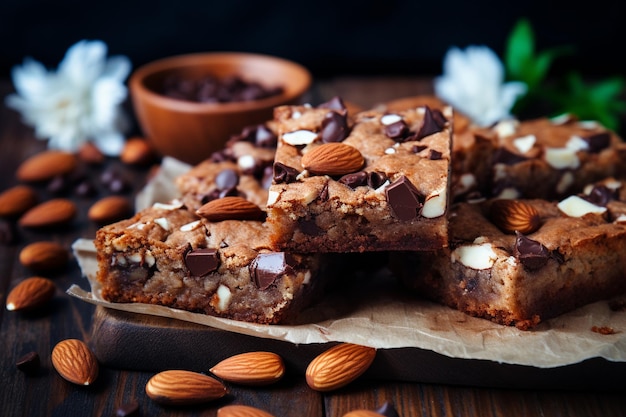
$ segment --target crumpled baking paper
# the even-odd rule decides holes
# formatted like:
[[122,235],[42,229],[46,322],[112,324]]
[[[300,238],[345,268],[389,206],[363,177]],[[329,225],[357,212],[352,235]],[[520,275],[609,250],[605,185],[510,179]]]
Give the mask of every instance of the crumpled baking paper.
[[[384,269],[358,281],[360,285],[351,285],[330,294],[319,303],[304,311],[299,325],[261,325],[225,319],[153,305],[111,303],[102,299],[98,282],[95,278],[97,267],[95,248],[91,239],[79,239],[73,245],[74,254],[90,287],[90,292],[75,284],[67,290],[69,294],[90,303],[124,311],[174,318],[232,332],[302,344],[336,342],[349,342],[381,349],[414,347],[429,350],[454,358],[487,360],[503,363],[548,368],[570,365],[595,357],[618,362],[626,362],[626,311],[612,311],[607,300],[591,304],[543,323],[533,330],[523,331],[469,316],[455,310],[426,301],[403,291],[388,271]],[[170,158],[165,158],[159,173],[139,194],[136,201],[136,211],[158,202],[166,202],[177,196],[172,180],[190,167]],[[593,326],[613,328],[614,334],[602,334],[592,331]]]

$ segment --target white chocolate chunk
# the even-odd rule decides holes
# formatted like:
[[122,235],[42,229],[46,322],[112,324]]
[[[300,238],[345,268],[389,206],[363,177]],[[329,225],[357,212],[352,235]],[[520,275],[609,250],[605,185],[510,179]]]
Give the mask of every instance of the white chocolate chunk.
[[566,144],[566,148],[576,151],[585,150],[589,150],[589,143],[579,136],[575,135],[572,135]]
[[558,203],[557,206],[563,213],[571,217],[581,217],[587,214],[592,213],[602,214],[608,210],[604,207],[598,206],[593,204],[588,201],[581,198],[577,196],[570,196]]
[[520,197],[520,193],[516,188],[512,187],[505,187],[497,196],[497,198],[502,199],[516,199]]
[[381,124],[386,125],[390,125],[392,124],[403,120],[401,116],[397,114],[386,114],[382,116],[380,120]]
[[520,137],[513,140],[513,145],[517,148],[520,153],[524,154],[531,150],[536,142],[536,136],[531,134],[524,136]]
[[590,130],[596,129],[602,127],[602,126],[598,121],[592,120],[585,120],[587,121],[582,121],[578,122],[578,124],[581,128],[585,129]]
[[269,191],[268,193],[268,197],[266,205],[268,207],[274,204],[278,201],[280,194],[279,192],[275,191]]
[[245,171],[254,168],[256,164],[256,162],[253,156],[251,155],[243,155],[237,159],[237,164],[239,168]]
[[172,210],[178,209],[182,207],[183,205],[182,201],[175,199],[176,200],[172,200],[169,204],[157,202],[153,204],[153,208],[157,209]]
[[179,230],[183,232],[186,232],[194,230],[201,222],[202,221],[198,220],[186,224],[182,226],[181,226]]
[[493,129],[500,138],[501,138],[513,135],[517,130],[519,123],[516,119],[509,119],[498,122]]
[[554,125],[563,125],[573,120],[574,120],[572,115],[568,113],[565,113],[554,117],[550,119],[550,122]]
[[169,222],[167,219],[168,218],[161,217],[163,218],[157,218],[153,221],[165,230],[168,231],[170,227]]
[[134,253],[128,256],[128,261],[132,262],[130,263],[134,263],[138,264],[142,262],[143,258],[140,253]]
[[386,148],[384,152],[385,154],[390,155],[394,154],[396,153],[396,149],[392,147],[388,148]]
[[216,294],[218,299],[218,303],[217,308],[219,311],[223,311],[227,310],[229,304],[232,296],[230,289],[226,285],[221,284],[218,288]]
[[474,269],[481,270],[491,268],[497,259],[497,255],[493,249],[492,245],[489,243],[484,243],[480,244],[476,244],[461,246],[452,251],[451,258],[452,263],[459,262],[465,266]]
[[314,132],[307,130],[299,130],[283,134],[282,139],[284,142],[294,146],[303,145],[307,145],[315,141],[318,136],[318,134]]
[[556,169],[576,169],[580,166],[580,162],[575,150],[568,148],[546,148],[545,153],[545,158],[547,163],[552,167]]
[[430,195],[426,199],[421,212],[421,215],[426,218],[434,218],[442,216],[445,213],[447,205],[447,196],[445,192],[439,192],[439,194]]
[[575,178],[574,179],[574,174],[570,171],[565,171],[559,180],[558,185],[557,183],[556,189],[557,193],[562,194],[564,194],[574,182]]
[[626,223],[626,214],[621,214],[614,220],[614,224],[615,223],[623,224]]
[[155,264],[156,260],[155,258],[149,250],[148,249],[144,255],[144,260],[145,264],[149,267],[151,267]]

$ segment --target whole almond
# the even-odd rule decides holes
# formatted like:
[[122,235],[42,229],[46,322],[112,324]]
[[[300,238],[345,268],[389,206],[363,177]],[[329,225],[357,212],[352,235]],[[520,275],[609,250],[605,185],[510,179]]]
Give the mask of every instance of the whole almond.
[[33,270],[43,272],[56,270],[66,265],[69,254],[68,250],[62,245],[56,242],[46,241],[34,242],[26,246],[20,251],[19,260],[22,265]]
[[49,279],[41,277],[31,277],[22,281],[13,288],[8,295],[6,301],[6,309],[10,311],[19,311],[30,310],[41,307],[49,301],[54,295],[56,288],[55,284]]
[[213,222],[217,222],[225,220],[263,220],[265,217],[265,212],[255,204],[242,197],[236,196],[229,196],[212,200],[200,207],[196,212],[197,215]]
[[20,218],[18,222],[20,226],[34,228],[55,226],[68,223],[75,217],[77,210],[75,204],[70,200],[62,198],[56,198],[41,203],[26,211]]
[[348,412],[342,416],[344,417],[384,417],[384,415],[376,412],[374,411],[363,409],[359,409]]
[[85,343],[77,339],[66,339],[56,344],[51,355],[52,364],[59,374],[66,380],[78,385],[91,385],[97,378],[99,371],[99,365],[96,356]]
[[184,405],[201,403],[221,398],[227,393],[226,387],[219,381],[207,375],[195,372],[183,370],[168,370],[155,374],[147,383],[145,389],[147,395],[154,401],[161,404],[176,405]]
[[501,230],[506,233],[513,234],[517,231],[523,234],[529,234],[539,229],[541,225],[541,219],[539,214],[535,208],[529,204],[519,200],[500,199],[492,202],[490,210],[490,217],[492,222]]
[[341,343],[331,348],[317,356],[308,366],[306,370],[306,383],[313,389],[319,391],[330,391],[343,387],[356,379],[366,371],[374,360],[376,353],[376,349],[355,344],[345,343]]
[[84,162],[88,164],[96,165],[104,162],[105,156],[101,151],[94,143],[90,142],[86,142],[79,148],[78,153],[78,158]]
[[355,172],[361,169],[364,163],[364,159],[361,153],[355,148],[349,145],[339,142],[321,144],[303,155],[301,162],[302,167],[311,173],[319,175],[331,175],[329,176],[343,175]]
[[126,164],[139,165],[146,165],[150,163],[155,159],[155,155],[153,149],[147,140],[137,137],[127,139],[120,155],[120,160]]
[[91,221],[102,224],[110,223],[124,218],[130,215],[132,211],[132,207],[130,201],[126,198],[122,196],[114,196],[108,196],[101,199],[94,203],[88,210],[88,217]]
[[226,381],[239,384],[250,385],[267,385],[276,382],[282,378],[285,372],[285,366],[281,357],[275,353],[260,351],[254,351],[235,355],[223,360],[210,369],[210,372]]
[[261,409],[249,406],[241,405],[230,405],[219,408],[217,412],[217,417],[274,417],[273,415]]
[[22,162],[18,167],[16,172],[16,176],[18,180],[26,182],[35,182],[46,181],[58,176],[62,176],[71,172],[77,167],[77,159],[74,154],[67,152],[56,150],[47,150],[34,155]]
[[17,217],[36,205],[38,201],[37,193],[34,189],[26,185],[17,185],[0,193],[0,217]]

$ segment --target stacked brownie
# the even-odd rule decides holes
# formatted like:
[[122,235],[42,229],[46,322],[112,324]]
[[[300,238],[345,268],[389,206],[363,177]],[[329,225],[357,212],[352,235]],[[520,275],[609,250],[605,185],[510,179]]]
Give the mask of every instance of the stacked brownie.
[[276,108],[273,121],[245,129],[221,150],[176,180],[181,200],[147,209],[133,218],[101,228],[96,238],[104,298],[114,302],[146,302],[258,323],[288,323],[321,292],[333,269],[331,263],[356,253],[390,253],[390,267],[407,287],[417,290],[418,294],[478,317],[524,329],[579,306],[625,291],[626,243],[626,192],[623,186],[626,147],[618,136],[596,124],[579,122],[572,118],[504,121],[488,129],[475,128],[464,115],[454,115],[450,107],[431,97],[416,97],[391,102],[369,110],[350,112],[339,97],[317,106],[284,106]]

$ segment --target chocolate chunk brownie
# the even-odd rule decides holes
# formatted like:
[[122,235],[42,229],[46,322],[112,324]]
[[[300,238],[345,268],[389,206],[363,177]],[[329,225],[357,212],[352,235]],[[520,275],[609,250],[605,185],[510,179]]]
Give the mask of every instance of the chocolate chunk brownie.
[[101,228],[97,233],[95,242],[99,267],[97,279],[102,285],[102,296],[111,302],[155,304],[237,320],[271,324],[288,322],[322,290],[324,274],[319,273],[322,263],[318,255],[302,255],[271,250],[266,224],[260,221],[228,220],[213,222],[198,216],[179,202],[168,204],[157,204],[140,212],[133,217]]
[[446,216],[449,194],[449,182],[452,110],[440,111],[427,106],[395,112],[365,111],[350,117],[343,107],[282,106],[274,109],[279,139],[275,160],[273,182],[270,187],[267,207],[268,221],[273,231],[273,242],[277,247],[304,252],[354,252],[400,250],[432,250],[447,245],[447,221]]
[[611,297],[626,291],[625,273],[626,264],[626,219],[623,201],[616,200],[626,187],[619,181],[611,180],[587,188],[584,194],[570,196],[557,203],[543,200],[488,200],[481,203],[457,203],[451,208],[450,223],[450,247],[435,253],[391,253],[391,267],[405,284],[420,294],[471,315],[527,330],[546,320],[586,304]]

